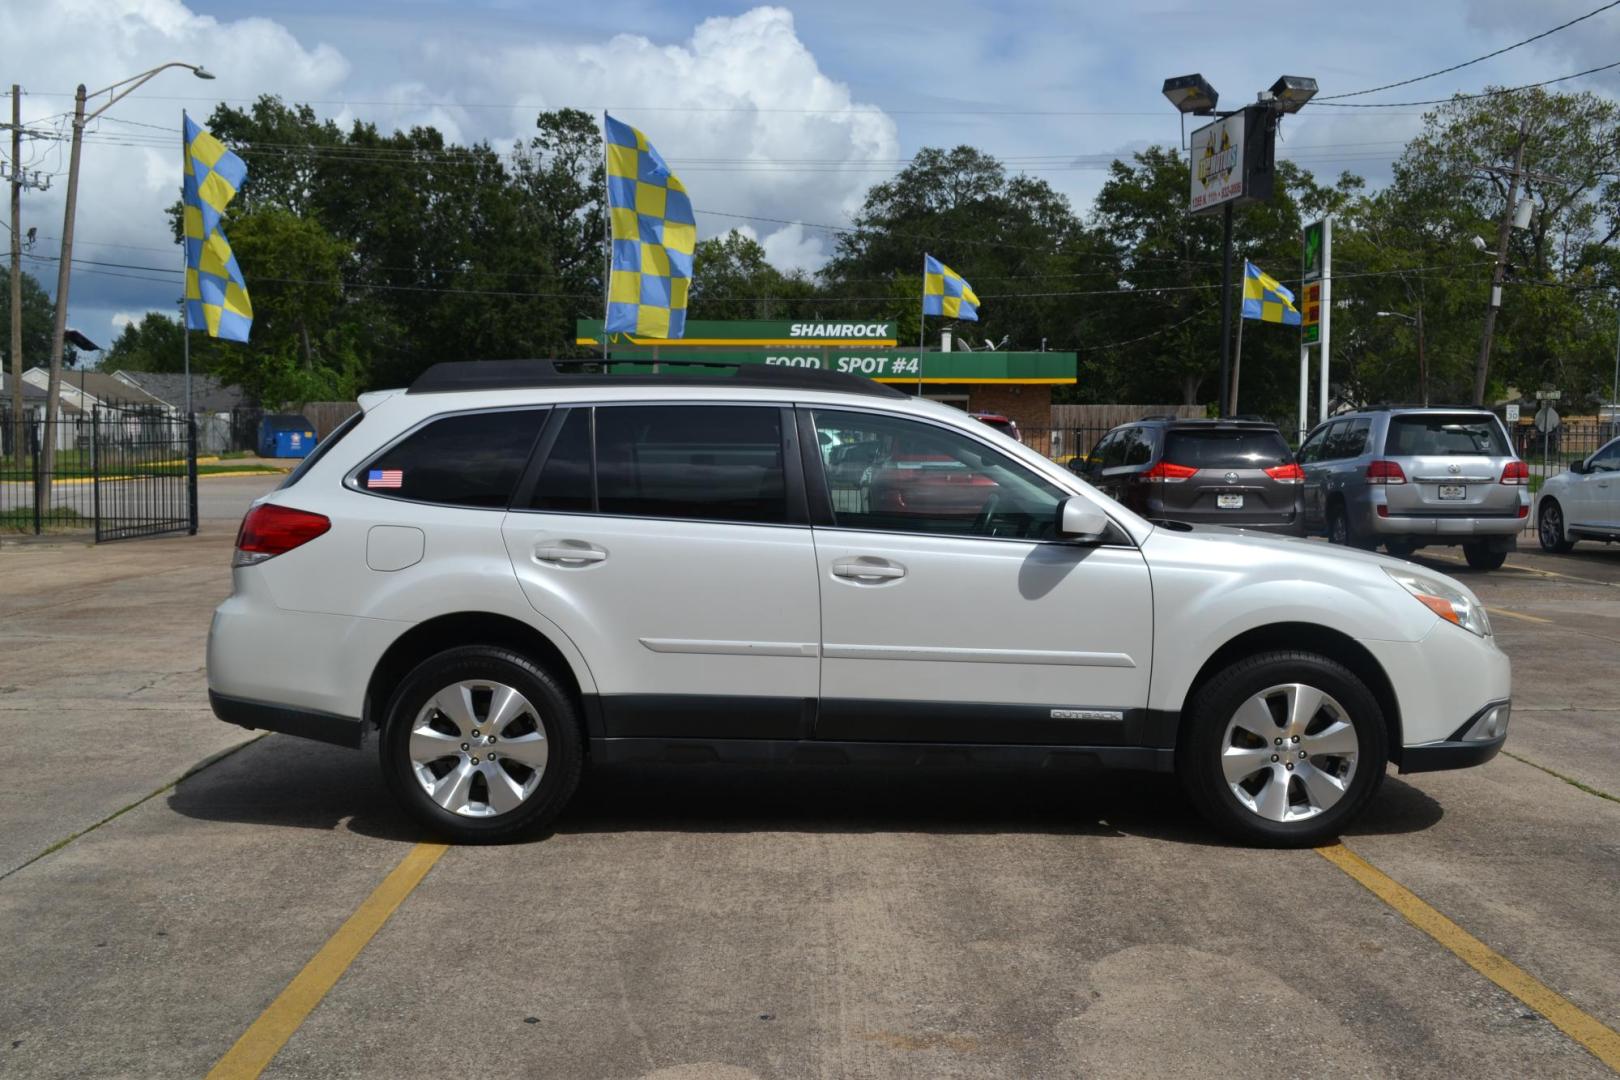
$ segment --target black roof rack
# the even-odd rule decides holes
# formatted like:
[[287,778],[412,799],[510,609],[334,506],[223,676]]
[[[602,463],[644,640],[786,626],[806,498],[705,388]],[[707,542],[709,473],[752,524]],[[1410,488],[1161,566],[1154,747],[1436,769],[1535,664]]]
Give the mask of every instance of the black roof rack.
[[[761,364],[744,361],[669,359],[656,360],[546,359],[442,362],[429,367],[407,388],[409,394],[533,388],[617,385],[646,386],[719,386],[832,391],[882,397],[907,397],[901,391],[860,376],[819,369]],[[679,372],[649,371],[615,373],[607,369],[628,367],[647,368],[656,363],[659,368],[683,369]],[[686,374],[687,369],[716,368],[715,374]]]

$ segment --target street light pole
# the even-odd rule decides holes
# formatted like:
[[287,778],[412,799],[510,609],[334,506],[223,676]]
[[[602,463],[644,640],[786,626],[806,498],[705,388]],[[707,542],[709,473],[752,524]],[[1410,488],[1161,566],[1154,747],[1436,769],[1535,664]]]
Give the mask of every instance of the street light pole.
[[[83,131],[87,124],[161,72],[173,67],[188,68],[199,78],[210,79],[215,77],[200,66],[177,61],[169,62],[90,94],[82,83],[76,88],[62,235],[52,336],[46,404],[44,440],[41,450],[41,487],[35,494],[42,507],[46,507],[54,464],[56,435],[54,424],[57,412],[68,308],[73,238]],[[87,98],[109,95],[107,102],[86,116]]]
[[1233,235],[1233,205],[1229,199],[1223,206],[1223,262],[1221,292],[1221,320],[1220,361],[1217,416],[1223,418],[1227,415],[1230,390],[1231,310]]

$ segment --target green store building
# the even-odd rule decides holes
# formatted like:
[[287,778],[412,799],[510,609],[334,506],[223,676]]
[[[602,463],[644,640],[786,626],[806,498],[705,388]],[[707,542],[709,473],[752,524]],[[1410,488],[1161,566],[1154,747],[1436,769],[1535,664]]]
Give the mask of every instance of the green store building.
[[[680,339],[656,340],[615,333],[607,337],[607,359],[625,361],[652,361],[660,358],[727,361],[817,368],[859,375],[969,411],[1000,413],[1017,422],[1027,444],[1044,454],[1051,429],[1052,387],[1076,383],[1076,353],[1064,352],[979,351],[973,352],[917,351],[898,347],[893,321],[696,321],[686,323],[686,336]],[[576,325],[576,345],[589,348],[602,348],[602,320],[579,320]]]

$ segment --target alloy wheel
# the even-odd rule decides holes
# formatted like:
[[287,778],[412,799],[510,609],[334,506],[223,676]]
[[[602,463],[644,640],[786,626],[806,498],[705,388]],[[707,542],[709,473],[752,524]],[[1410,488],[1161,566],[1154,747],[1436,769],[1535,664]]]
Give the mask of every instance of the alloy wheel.
[[1312,818],[1334,807],[1345,795],[1353,781],[1359,752],[1359,741],[1353,720],[1343,706],[1328,693],[1306,684],[1290,683],[1269,687],[1246,700],[1233,714],[1221,743],[1221,766],[1227,785],[1240,804],[1258,816],[1274,822],[1293,822]]
[[1562,519],[1558,506],[1553,502],[1542,507],[1539,523],[1539,539],[1543,549],[1552,550],[1556,548],[1564,541]]
[[510,812],[528,800],[538,788],[550,753],[541,716],[517,688],[495,681],[473,680],[456,682],[441,689],[420,709],[409,734],[408,751],[412,773],[427,795],[444,810],[467,817],[491,817]]

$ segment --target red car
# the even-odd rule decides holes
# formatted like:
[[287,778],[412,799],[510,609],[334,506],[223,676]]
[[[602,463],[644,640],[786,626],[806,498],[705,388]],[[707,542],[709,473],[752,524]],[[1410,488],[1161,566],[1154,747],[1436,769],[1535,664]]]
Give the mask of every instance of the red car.
[[1019,442],[1022,441],[1020,432],[1015,422],[1005,415],[988,412],[970,412],[970,416]]

